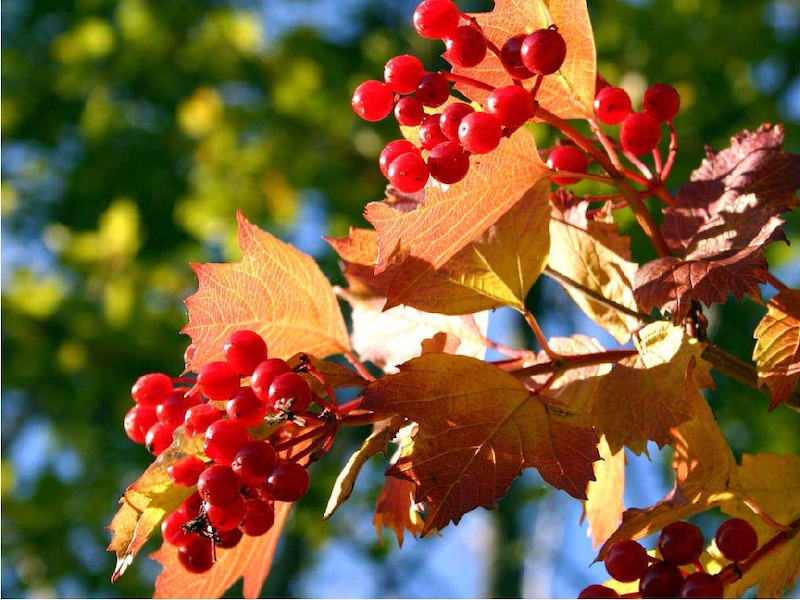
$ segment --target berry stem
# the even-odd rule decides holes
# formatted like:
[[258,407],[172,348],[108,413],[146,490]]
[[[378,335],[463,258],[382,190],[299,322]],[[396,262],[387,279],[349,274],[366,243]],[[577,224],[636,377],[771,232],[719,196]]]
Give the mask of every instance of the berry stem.
[[446,71],[439,72],[446,77],[448,81],[455,83],[461,83],[482,89],[491,92],[497,89],[493,86],[484,82],[465,76]]
[[322,384],[328,397],[329,401],[326,401],[322,398],[315,395],[315,401],[324,408],[331,411],[339,419],[340,415],[334,390],[327,381],[324,376],[313,364],[311,358],[304,354],[300,358],[301,362],[300,369],[309,374]]
[[670,133],[670,139],[667,158],[663,167],[659,172],[660,183],[666,181],[672,169],[677,155],[678,145],[677,136],[672,121],[667,122]]
[[363,378],[368,381],[375,381],[375,378],[369,371],[366,367],[352,351],[347,350],[343,353],[345,357],[348,361],[354,368],[359,375]]

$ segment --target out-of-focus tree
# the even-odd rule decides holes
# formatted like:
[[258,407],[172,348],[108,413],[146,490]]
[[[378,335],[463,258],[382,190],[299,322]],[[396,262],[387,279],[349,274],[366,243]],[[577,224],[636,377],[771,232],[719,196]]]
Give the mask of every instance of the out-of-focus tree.
[[[186,338],[177,334],[185,320],[181,302],[197,284],[187,263],[234,258],[235,209],[240,207],[251,220],[319,256],[333,280],[340,276],[319,235],[343,235],[350,224],[359,225],[364,203],[379,199],[384,183],[374,163],[382,146],[397,133],[391,122],[370,126],[356,119],[349,107],[350,92],[361,80],[379,77],[388,57],[411,50],[435,67],[440,47],[408,33],[412,1],[364,0],[347,32],[298,27],[267,38],[261,3],[228,1],[84,0],[68,3],[45,0],[7,0],[2,5],[2,222],[3,244],[2,305],[2,593],[6,596],[148,596],[152,590],[153,566],[142,560],[112,588],[105,527],[123,489],[151,458],[123,435],[122,420],[131,403],[127,390],[139,374],[157,370],[181,371]],[[678,182],[700,163],[704,143],[723,148],[729,136],[766,121],[787,123],[787,151],[800,149],[799,9],[794,2],[624,1],[591,2],[602,73],[612,82],[626,86],[634,97],[651,81],[669,81],[681,90],[684,106],[677,124],[683,149],[674,173]],[[266,586],[271,595],[288,595],[294,577],[313,556],[299,550],[314,547],[343,526],[317,523],[322,503],[347,447],[325,459],[330,476],[314,475],[315,487],[285,537],[282,553],[308,558],[277,566]],[[742,440],[736,450],[797,450],[797,440],[767,426],[766,403],[753,396],[720,403],[720,420]],[[489,595],[521,595],[519,552],[501,564]],[[721,331],[716,342],[745,359],[753,343],[735,331]],[[523,544],[522,512],[501,522],[504,544]],[[336,4],[291,0],[268,0],[272,8],[282,4],[332,11]],[[516,490],[507,507],[526,511],[532,494]],[[746,302],[734,308],[754,324],[763,309]],[[462,10],[488,9],[490,2],[462,2]],[[372,539],[363,545],[376,557],[387,554]],[[787,233],[798,234],[796,218]],[[733,393],[720,381],[719,393]]]

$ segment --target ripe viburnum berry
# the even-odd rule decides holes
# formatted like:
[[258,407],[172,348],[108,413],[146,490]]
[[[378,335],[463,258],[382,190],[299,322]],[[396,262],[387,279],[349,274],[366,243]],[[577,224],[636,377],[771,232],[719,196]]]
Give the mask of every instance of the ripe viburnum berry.
[[680,107],[680,97],[678,92],[673,86],[662,83],[655,83],[648,87],[644,93],[642,103],[642,108],[644,112],[660,122],[667,122],[672,120],[678,112]]
[[410,141],[403,139],[395,140],[388,143],[387,144],[379,156],[379,167],[384,176],[388,176],[388,168],[390,163],[398,156],[406,152],[420,152]]
[[417,86],[415,94],[416,98],[425,106],[433,108],[440,106],[446,102],[450,94],[450,87],[446,76],[441,73],[430,72],[425,74],[420,80]]
[[[568,171],[576,173],[587,173],[588,161],[585,153],[580,149],[574,146],[558,146],[552,149],[548,157],[547,164],[548,168],[555,171]],[[551,175],[550,180],[557,184],[566,185],[572,184],[578,182],[581,178],[570,176],[559,176]]]
[[439,116],[439,124],[441,132],[449,141],[458,142],[458,128],[463,117],[470,113],[474,112],[474,108],[469,104],[462,102],[456,102],[446,107]]
[[238,391],[240,384],[240,375],[230,364],[224,361],[215,361],[206,364],[200,368],[197,378],[197,383],[200,389],[201,393],[211,400],[221,401],[232,398]]
[[239,330],[229,335],[223,346],[223,353],[226,361],[240,374],[246,376],[251,375],[256,366],[267,358],[268,351],[266,341],[257,333],[250,330]]
[[459,23],[460,17],[460,12],[455,4],[450,0],[425,0],[418,5],[413,16],[413,24],[415,29],[420,36],[431,39],[441,39],[452,35]]
[[407,152],[396,157],[389,166],[387,178],[392,185],[402,192],[411,193],[418,191],[424,188],[429,177],[429,169],[427,164],[418,152]]
[[490,152],[497,147],[502,136],[502,126],[500,120],[495,116],[485,112],[474,112],[465,116],[462,120],[459,127],[459,141],[464,148],[473,154],[481,154]]
[[399,99],[395,106],[394,113],[396,119],[401,126],[415,126],[420,124],[425,117],[424,105],[417,99],[413,97],[408,96]]
[[566,43],[556,27],[551,27],[544,29],[540,29],[527,36],[523,41],[520,48],[520,55],[524,66],[535,74],[546,75],[552,74],[560,68],[564,61],[567,50]]
[[486,112],[495,116],[499,119],[503,127],[515,129],[524,124],[533,115],[535,103],[531,94],[521,86],[511,85],[497,88],[488,97],[486,103]]
[[469,153],[458,142],[448,141],[438,145],[431,150],[428,157],[428,164],[431,176],[438,181],[445,184],[452,184],[458,182],[466,176],[470,166]]
[[505,69],[513,78],[521,80],[527,79],[536,75],[524,65],[521,55],[521,46],[527,35],[523,33],[514,36],[505,42],[500,53],[500,59],[502,64]]
[[426,117],[419,129],[418,133],[421,145],[425,150],[430,150],[439,144],[448,140],[441,128],[441,116],[437,113]]
[[471,25],[464,25],[456,28],[452,35],[445,39],[446,52],[442,56],[453,65],[466,68],[470,68],[476,66],[482,62],[487,52],[487,43],[484,34],[477,28]]
[[659,123],[652,117],[645,113],[630,113],[623,121],[620,130],[620,142],[625,150],[635,155],[641,155],[652,151],[657,147],[661,137],[661,128]]
[[599,120],[603,123],[609,125],[614,125],[623,121],[631,111],[631,100],[627,92],[623,88],[609,86],[602,89],[597,93],[594,102],[595,111]]
[[412,55],[399,55],[388,60],[384,68],[384,80],[389,87],[395,92],[399,94],[409,94],[415,91],[420,80],[425,73],[425,69],[423,63],[416,57]]
[[393,108],[394,104],[394,93],[391,88],[384,83],[376,80],[368,80],[359,85],[354,92],[351,102],[352,109],[362,118],[367,121],[372,122],[379,121],[389,115]]
[[170,377],[163,373],[149,373],[139,377],[132,387],[131,392],[132,398],[137,404],[155,406],[167,398],[172,392],[172,381]]

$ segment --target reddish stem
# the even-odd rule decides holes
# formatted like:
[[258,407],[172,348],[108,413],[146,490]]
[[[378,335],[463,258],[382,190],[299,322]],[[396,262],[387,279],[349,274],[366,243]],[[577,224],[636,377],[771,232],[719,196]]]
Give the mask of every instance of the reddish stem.
[[546,362],[511,371],[508,372],[518,379],[522,379],[533,376],[548,373],[557,373],[572,369],[608,363],[616,363],[626,358],[632,357],[638,354],[637,350],[626,350],[609,350],[604,352],[575,355],[563,355],[556,359]]
[[497,89],[493,86],[484,82],[465,76],[456,74],[449,71],[442,71],[439,73],[443,75],[450,81],[456,83],[461,83],[482,89],[491,92]]
[[677,136],[672,121],[671,121],[667,123],[667,125],[670,131],[670,141],[667,158],[663,168],[659,172],[659,178],[662,183],[668,178],[676,159],[678,148]]
[[767,271],[766,276],[767,282],[775,288],[779,292],[784,292],[790,289],[789,287],[772,274]]
[[344,352],[344,356],[348,361],[354,368],[361,377],[368,381],[374,381],[375,378],[353,352],[349,350]]

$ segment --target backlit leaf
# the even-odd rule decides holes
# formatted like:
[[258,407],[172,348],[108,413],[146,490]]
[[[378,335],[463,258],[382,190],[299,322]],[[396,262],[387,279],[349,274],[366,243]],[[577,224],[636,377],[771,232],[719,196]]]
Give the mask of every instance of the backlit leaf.
[[248,222],[239,212],[239,244],[243,257],[238,263],[192,265],[199,279],[199,290],[186,300],[190,322],[181,331],[191,337],[195,352],[187,368],[196,371],[208,362],[222,359],[222,349],[226,338],[235,331],[245,329],[256,331],[267,341],[271,356],[287,358],[298,352],[307,352],[323,358],[349,349],[347,330],[333,289],[313,259]]
[[[593,33],[585,0],[553,0],[546,2],[539,0],[496,0],[494,9],[487,13],[473,13],[486,37],[499,49],[512,36],[522,33],[527,33],[556,24],[568,47],[565,60],[559,71],[545,77],[536,97],[540,105],[547,110],[567,119],[592,117],[596,74],[596,54]],[[513,80],[493,53],[488,52],[486,57],[477,67],[467,68],[453,66],[453,72],[499,87],[512,84]],[[460,83],[455,87],[472,100],[483,104],[489,93],[483,88],[465,83]],[[535,77],[522,82],[527,89],[533,88]]]
[[784,290],[769,301],[767,305],[767,313],[755,330],[754,336],[757,340],[752,359],[757,363],[759,381],[766,384],[772,394],[771,410],[787,400],[797,386],[797,382],[800,377],[800,291],[792,290]]
[[397,538],[398,544],[402,548],[405,531],[409,531],[415,537],[422,535],[424,528],[424,521],[414,498],[418,486],[412,481],[387,475],[377,498],[375,513],[373,517],[373,523],[380,538],[385,528],[393,530]]
[[584,517],[588,524],[588,533],[592,541],[592,547],[596,548],[606,541],[617,529],[622,519],[624,508],[625,472],[625,457],[624,450],[619,450],[613,455],[604,437],[601,437],[598,447],[601,460],[596,461],[593,465],[595,480],[588,483],[586,494],[587,498],[584,502]]
[[407,478],[418,485],[416,500],[426,502],[425,534],[441,529],[451,521],[458,523],[462,515],[478,506],[492,509],[524,467],[535,467],[550,484],[578,498],[584,497],[586,485],[592,477],[592,462],[599,459],[596,435],[579,414],[563,410],[553,410],[543,401],[529,392],[518,380],[494,366],[472,358],[442,354],[426,354],[400,366],[400,373],[383,377],[365,388],[363,408],[400,414],[419,424],[419,431],[387,474]]

